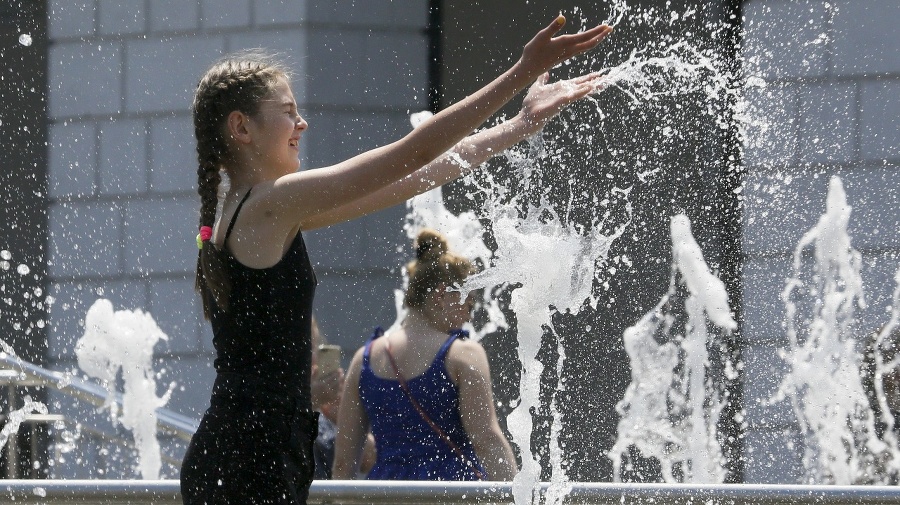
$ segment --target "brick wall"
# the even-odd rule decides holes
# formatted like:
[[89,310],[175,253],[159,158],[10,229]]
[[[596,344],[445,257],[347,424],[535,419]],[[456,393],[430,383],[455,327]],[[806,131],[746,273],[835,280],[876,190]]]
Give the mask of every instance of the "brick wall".
[[858,335],[865,335],[887,322],[894,273],[900,265],[900,128],[900,59],[894,31],[900,20],[900,0],[750,0],[743,3],[745,32],[742,54],[747,75],[762,78],[766,87],[750,86],[746,92],[751,116],[758,121],[749,127],[745,156],[747,168],[743,245],[746,256],[744,271],[745,399],[748,417],[746,482],[792,483],[802,479],[802,445],[791,408],[784,403],[769,405],[764,403],[777,389],[786,368],[776,351],[786,345],[780,294],[791,271],[791,255],[803,233],[815,225],[824,210],[828,179],[834,174],[842,178],[852,210],[849,230],[853,246],[864,255],[862,274],[868,307],[859,313]]
[[[197,80],[212,61],[226,52],[260,46],[285,56],[296,73],[293,89],[310,127],[301,147],[304,167],[327,165],[397,138],[408,130],[407,114],[427,107],[427,1],[336,0],[319,5],[295,0],[165,0],[50,0],[49,105],[51,124],[49,134],[50,229],[49,264],[53,299],[49,341],[51,369],[74,368],[73,345],[82,334],[85,312],[98,297],[111,298],[116,308],[149,310],[170,340],[157,347],[158,370],[166,369],[159,383],[179,382],[169,406],[174,410],[197,418],[206,407],[213,374],[211,336],[193,287],[199,202],[195,192],[196,162],[189,106]],[[404,208],[394,208],[360,221],[308,234],[308,245],[320,279],[316,308],[325,334],[350,352],[361,344],[371,326],[393,322],[393,288],[398,285],[404,238],[401,226]]]

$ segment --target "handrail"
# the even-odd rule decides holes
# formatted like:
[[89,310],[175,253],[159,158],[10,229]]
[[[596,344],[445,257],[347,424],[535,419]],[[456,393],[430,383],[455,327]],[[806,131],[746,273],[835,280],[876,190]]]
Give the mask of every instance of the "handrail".
[[[889,486],[844,486],[737,484],[713,485],[669,484],[568,483],[566,503],[581,504],[664,503],[668,505],[683,505],[709,502],[739,505],[782,505],[806,503],[821,505],[851,505],[900,504],[900,488]],[[504,482],[321,481],[315,481],[311,488],[308,503],[320,505],[341,503],[348,505],[475,504],[512,503],[512,484]],[[151,503],[164,505],[181,503],[179,480],[152,481],[54,480],[0,480],[0,499],[29,504],[78,503],[84,505],[101,504]],[[546,496],[551,487],[551,483],[541,483],[535,493]]]
[[[0,381],[6,380],[24,385],[49,387],[68,395],[99,407],[107,405],[110,400],[118,405],[122,403],[121,394],[115,393],[111,399],[107,390],[96,384],[74,377],[67,376],[60,372],[49,370],[32,363],[4,353],[0,353],[0,369],[18,371],[18,377],[10,379],[0,376]],[[169,433],[185,441],[189,442],[193,434],[199,426],[199,421],[164,408],[156,408],[158,430]]]

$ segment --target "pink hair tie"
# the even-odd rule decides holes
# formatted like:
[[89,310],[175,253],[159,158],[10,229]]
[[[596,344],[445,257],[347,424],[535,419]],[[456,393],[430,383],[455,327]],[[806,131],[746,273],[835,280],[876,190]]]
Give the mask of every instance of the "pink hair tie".
[[198,249],[202,249],[203,242],[209,241],[211,239],[213,231],[212,227],[208,226],[201,226],[199,230],[199,234],[197,236],[197,243]]

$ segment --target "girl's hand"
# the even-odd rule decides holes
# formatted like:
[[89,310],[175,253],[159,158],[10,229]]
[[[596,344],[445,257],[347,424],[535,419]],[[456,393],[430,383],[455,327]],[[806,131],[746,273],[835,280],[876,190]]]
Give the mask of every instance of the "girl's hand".
[[567,80],[552,82],[549,82],[549,73],[542,74],[529,89],[523,101],[523,105],[519,115],[530,133],[537,132],[553,117],[570,104],[594,92],[600,91],[606,87],[604,76],[599,71]]
[[594,48],[612,31],[612,27],[604,24],[577,34],[554,36],[565,24],[565,16],[559,15],[551,24],[542,30],[525,46],[522,56],[517,65],[521,67],[523,71],[535,77],[549,70],[558,64],[572,57]]

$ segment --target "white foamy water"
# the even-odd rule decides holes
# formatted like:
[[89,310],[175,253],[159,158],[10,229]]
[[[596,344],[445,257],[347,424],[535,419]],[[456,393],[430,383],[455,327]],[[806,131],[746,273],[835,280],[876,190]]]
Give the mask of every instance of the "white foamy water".
[[[879,475],[877,461],[884,458],[888,451],[887,445],[876,436],[873,416],[860,377],[861,359],[856,338],[856,309],[864,307],[863,290],[860,273],[861,254],[852,247],[847,228],[851,213],[841,179],[833,176],[830,181],[825,212],[814,227],[805,233],[794,252],[793,273],[782,293],[787,315],[786,327],[789,346],[780,352],[789,368],[773,401],[789,400],[799,424],[804,441],[803,462],[810,482],[840,484],[887,483],[887,475]],[[813,268],[805,268],[804,252],[812,248]]]
[[[631,365],[632,379],[623,399],[616,407],[620,417],[617,440],[609,454],[614,464],[614,478],[620,480],[622,473],[623,456],[627,455],[629,446],[635,446],[644,457],[656,458],[661,462],[663,478],[668,482],[723,483],[726,476],[725,463],[718,440],[717,426],[721,411],[725,404],[721,388],[714,384],[708,372],[709,360],[708,347],[716,342],[717,333],[708,331],[708,321],[727,333],[738,327],[732,315],[724,283],[710,272],[699,246],[692,234],[688,218],[682,214],[671,218],[672,270],[669,290],[655,307],[624,332],[623,337]],[[688,292],[682,307],[675,306],[679,285]],[[683,329],[676,325],[679,312],[688,315]]]
[[[159,341],[168,339],[149,314],[142,311],[114,310],[112,303],[105,299],[98,299],[89,309],[85,318],[85,334],[76,342],[75,351],[79,367],[90,376],[100,380],[109,393],[110,414],[113,421],[118,421],[132,432],[138,452],[138,468],[143,479],[158,479],[161,466],[160,446],[156,437],[157,414],[156,409],[166,404],[175,385],[171,384],[168,391],[161,397],[157,396],[155,375],[152,364],[153,349]],[[116,386],[119,376],[123,385],[121,413],[114,411],[112,399],[116,393]]]
[[[35,401],[29,396],[25,396],[21,407],[15,409],[15,405],[8,405],[11,411],[7,414],[6,423],[0,431],[0,450],[4,447],[11,437],[16,436],[21,425],[31,413],[48,414],[48,408],[41,402]],[[9,261],[12,260],[12,254],[7,250],[0,250],[0,269],[7,270],[11,267]],[[19,358],[11,345],[0,337],[0,352],[12,358]],[[25,275],[31,270],[24,264],[20,264],[17,268],[17,272],[21,275]],[[6,284],[0,284],[0,292],[6,293]],[[0,317],[4,316],[3,311],[0,311]]]
[[[471,259],[478,259],[486,269],[470,277],[460,289],[464,298],[472,290],[484,289],[485,294],[484,306],[491,320],[488,327],[492,331],[507,325],[497,301],[488,294],[498,286],[518,285],[511,294],[510,309],[516,313],[518,322],[518,357],[523,364],[519,405],[508,418],[509,429],[522,454],[523,466],[513,483],[516,503],[530,503],[532,492],[540,477],[540,465],[531,452],[532,421],[529,407],[539,404],[540,378],[544,367],[536,358],[545,324],[551,323],[552,305],[558,310],[572,309],[576,314],[586,300],[595,308],[597,301],[592,292],[596,263],[605,259],[612,244],[626,229],[624,223],[608,236],[597,231],[587,232],[562,218],[548,205],[532,206],[524,217],[514,210],[516,204],[506,200],[510,196],[504,185],[491,179],[479,184],[470,179],[488,199],[480,209],[454,215],[445,208],[439,187],[411,200],[406,229],[409,237],[414,238],[422,227],[433,227],[446,235],[452,249]],[[536,183],[529,182],[534,168],[536,153],[544,152],[539,142],[532,142],[528,154],[512,153],[508,156],[527,188]],[[561,502],[568,490],[562,460],[562,448],[552,444],[553,484],[549,496],[552,502]],[[490,220],[497,247],[493,252],[485,246],[480,218]],[[565,353],[560,343],[558,367],[561,371]],[[558,436],[562,423],[560,419],[553,425],[553,435]],[[557,418],[558,409],[554,402],[553,413]],[[398,294],[398,313],[401,311]]]
[[[900,329],[900,267],[894,275],[895,287],[893,293],[891,309],[891,316],[888,322],[878,333],[872,350],[874,359],[874,381],[875,397],[879,404],[880,420],[885,427],[883,437],[890,457],[885,466],[884,471],[892,477],[900,475],[900,443],[895,432],[896,420],[888,403],[888,397],[884,387],[883,378],[890,373],[895,372],[900,365],[900,353],[897,353],[897,347],[900,343],[896,341],[896,335]],[[885,360],[886,353],[890,356],[890,361]]]
[[[588,196],[594,207],[588,210],[590,225],[576,224],[569,214],[584,209],[559,210],[548,202],[548,185],[541,183],[540,162],[557,161],[555,139],[542,139],[540,134],[523,149],[514,149],[504,154],[514,173],[512,184],[481,172],[465,178],[472,195],[478,194],[480,203],[471,213],[453,217],[445,208],[438,189],[410,202],[411,216],[406,230],[411,237],[423,226],[433,227],[450,237],[451,247],[471,258],[483,258],[486,269],[468,280],[462,288],[463,295],[474,289],[492,290],[497,286],[512,286],[509,310],[515,313],[517,322],[518,357],[522,367],[519,402],[506,421],[521,456],[523,466],[513,482],[515,503],[530,503],[542,469],[531,449],[532,411],[540,406],[540,380],[545,367],[537,358],[546,327],[553,331],[552,316],[558,311],[576,314],[586,306],[595,311],[599,295],[595,291],[600,265],[605,264],[611,246],[630,225],[631,208],[627,201],[631,188],[615,188],[610,194]],[[660,50],[634,51],[624,63],[601,71],[608,77],[602,86],[624,92],[635,106],[663,97],[702,91],[713,97],[725,91],[725,83],[708,59],[685,42]],[[547,495],[548,503],[562,503],[569,489],[564,463],[565,449],[557,442],[565,422],[558,402],[565,387],[562,380],[549,408],[553,421],[550,430],[551,487]],[[734,328],[727,305],[716,305],[718,293],[698,293],[696,305],[709,312],[719,323]],[[706,455],[716,454],[716,448],[702,444],[685,448],[697,462],[694,472],[699,482],[712,474],[721,482],[719,458],[709,471],[698,462]],[[602,125],[580,124],[572,117],[566,118],[566,136],[590,136],[601,131]],[[683,267],[698,285],[711,287],[709,276],[704,277],[685,246]],[[626,217],[622,223],[607,222],[609,200],[625,201]],[[622,0],[614,3],[610,21],[618,24],[629,9]],[[483,246],[481,222],[487,222],[496,246],[492,252]],[[557,371],[562,372],[566,356],[563,339],[557,334]],[[639,172],[642,182],[652,177],[656,169]],[[698,325],[696,338],[706,339]],[[693,386],[703,388],[705,383],[701,378]],[[706,430],[708,421],[694,423]],[[414,124],[428,115],[413,117]],[[715,434],[704,433],[704,442]],[[710,412],[697,410],[699,416]],[[702,369],[704,357],[698,357]],[[566,166],[556,166],[564,173]],[[597,115],[604,117],[598,106]]]
[[[533,492],[540,479],[541,467],[531,448],[533,425],[531,411],[540,405],[540,380],[545,366],[537,359],[545,324],[552,327],[551,317],[558,311],[569,311],[576,315],[585,305],[595,309],[598,299],[593,291],[597,265],[605,261],[611,246],[624,232],[629,223],[620,223],[607,235],[600,232],[605,223],[598,217],[590,228],[575,224],[544,201],[536,205],[524,204],[525,211],[515,210],[537,189],[544,188],[536,166],[539,158],[548,152],[547,145],[539,138],[534,138],[524,152],[510,152],[507,157],[523,184],[520,194],[511,196],[505,184],[490,179],[474,184],[485,197],[480,216],[490,222],[496,247],[490,264],[481,272],[469,278],[462,288],[463,294],[475,289],[487,289],[499,285],[515,286],[511,295],[509,309],[517,315],[517,354],[522,367],[519,388],[519,403],[507,418],[508,428],[521,454],[522,466],[513,483],[513,493],[516,503],[531,503]],[[568,488],[563,462],[563,451],[555,437],[550,443],[552,474],[548,499],[558,503],[564,498]],[[550,434],[558,437],[563,423],[555,400],[551,406],[554,423]],[[559,342],[558,370],[562,370],[566,353]],[[623,198],[627,197],[628,190],[613,190]]]
[[10,412],[7,417],[6,423],[0,431],[0,449],[2,449],[11,437],[16,435],[21,425],[29,415],[33,413],[45,414],[49,413],[47,407],[42,402],[34,401],[26,395],[23,406]]
[[[508,426],[514,441],[518,445],[522,459],[522,468],[514,479],[513,490],[516,503],[530,503],[532,492],[540,477],[540,467],[531,450],[532,420],[530,408],[540,404],[540,380],[544,366],[536,357],[540,348],[543,326],[551,321],[551,305],[560,311],[569,309],[576,314],[587,299],[596,308],[596,301],[592,292],[596,263],[605,259],[612,244],[624,231],[625,225],[609,236],[598,233],[585,235],[572,228],[546,207],[542,209],[532,208],[524,219],[512,214],[501,215],[493,220],[493,231],[497,246],[492,264],[484,271],[470,278],[463,287],[463,291],[490,287],[500,284],[520,284],[511,294],[510,309],[518,316],[518,357],[523,366],[520,384],[520,402],[508,418]],[[554,482],[565,483],[565,474],[553,476]],[[562,465],[554,468],[562,473]],[[553,217],[541,218],[549,213]]]
[[[18,432],[21,425],[31,413],[48,414],[48,408],[41,402],[32,400],[31,396],[25,396],[21,407],[8,413],[5,424],[0,432],[0,450],[4,447],[11,437],[15,436]],[[15,351],[6,341],[0,338],[0,351],[10,357],[17,358]],[[0,251],[0,257],[4,257],[2,253],[7,253],[7,251]]]

